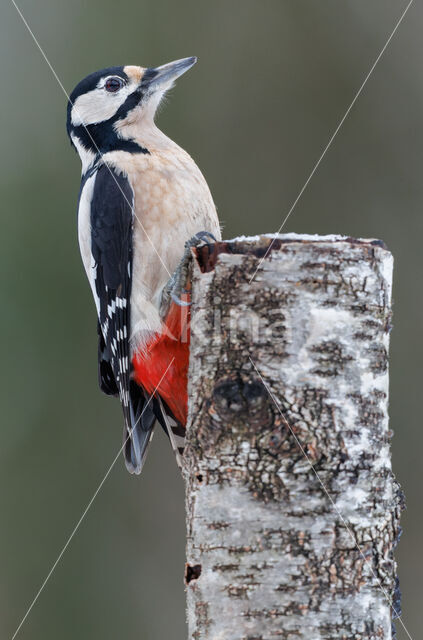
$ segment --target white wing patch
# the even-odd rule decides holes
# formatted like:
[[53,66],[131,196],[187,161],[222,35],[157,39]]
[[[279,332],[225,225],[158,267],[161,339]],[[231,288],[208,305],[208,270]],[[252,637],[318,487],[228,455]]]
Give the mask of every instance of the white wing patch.
[[78,237],[81,256],[93,295],[98,316],[100,312],[100,303],[95,284],[97,267],[91,252],[91,203],[96,175],[95,173],[87,179],[83,187],[81,192],[78,210]]

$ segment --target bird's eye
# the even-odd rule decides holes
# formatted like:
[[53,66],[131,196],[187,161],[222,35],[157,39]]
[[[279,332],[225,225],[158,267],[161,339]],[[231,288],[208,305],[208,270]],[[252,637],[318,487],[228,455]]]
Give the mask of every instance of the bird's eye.
[[124,86],[124,81],[119,77],[112,77],[107,79],[104,86],[106,91],[113,93],[116,92]]

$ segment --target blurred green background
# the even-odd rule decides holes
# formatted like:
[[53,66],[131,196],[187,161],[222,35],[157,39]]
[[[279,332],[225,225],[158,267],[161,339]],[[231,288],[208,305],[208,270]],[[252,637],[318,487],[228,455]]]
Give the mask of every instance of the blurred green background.
[[[0,172],[2,217],[1,250],[2,423],[0,457],[0,637],[10,639],[48,571],[115,456],[121,441],[121,411],[117,402],[102,395],[97,387],[95,310],[79,257],[76,233],[76,210],[80,165],[65,136],[65,97],[12,4],[5,0],[1,10],[0,56],[3,64]],[[154,65],[197,54],[200,63],[178,82],[159,118],[159,125],[194,156],[207,178],[228,236],[276,231],[407,4],[396,0],[143,0],[71,0],[22,0],[18,3],[68,93],[89,72],[112,64]],[[401,520],[405,531],[397,553],[403,592],[404,621],[411,635],[420,637],[422,620],[421,481],[421,382],[422,270],[421,266],[423,126],[422,5],[415,2],[283,230],[383,238],[395,255],[394,312],[391,357],[391,415],[394,469],[407,495],[408,509]],[[22,639],[185,639],[183,486],[164,436],[157,432],[142,478],[129,477],[120,457],[18,636]]]

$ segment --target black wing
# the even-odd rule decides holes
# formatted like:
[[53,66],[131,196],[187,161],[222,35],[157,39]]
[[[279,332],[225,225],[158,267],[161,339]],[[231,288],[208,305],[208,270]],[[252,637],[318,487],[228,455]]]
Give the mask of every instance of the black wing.
[[95,264],[95,286],[99,301],[99,322],[98,327],[99,339],[98,356],[100,388],[108,395],[119,395],[124,415],[124,449],[126,465],[130,472],[138,474],[141,470],[147,448],[152,436],[155,418],[152,399],[146,398],[143,391],[132,379],[132,366],[129,343],[130,333],[130,307],[132,260],[133,200],[133,193],[127,178],[117,173],[109,166],[101,165],[97,171],[91,205],[91,249]]

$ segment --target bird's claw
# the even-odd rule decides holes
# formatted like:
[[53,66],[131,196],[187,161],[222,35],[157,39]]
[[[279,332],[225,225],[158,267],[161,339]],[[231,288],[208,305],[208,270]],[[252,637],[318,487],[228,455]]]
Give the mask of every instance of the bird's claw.
[[185,243],[185,248],[197,247],[203,242],[206,244],[211,244],[205,240],[207,238],[211,239],[214,242],[218,241],[213,234],[207,231],[201,231],[197,233]]
[[[191,306],[191,301],[187,301],[181,300],[181,299],[176,293],[172,292],[171,291],[170,297],[171,295],[171,298],[178,306],[185,307]],[[188,293],[185,289],[183,293]]]
[[[203,245],[210,248],[211,244],[217,241],[214,235],[207,231],[201,231],[185,242],[185,248],[184,253],[175,271],[168,281],[162,292],[160,308],[162,317],[166,316],[169,309],[170,302],[172,301],[179,306],[184,307],[190,306],[191,302],[182,299],[183,294],[190,293],[183,288],[186,281],[188,273],[189,260],[191,256],[191,248]],[[211,242],[206,241],[211,240]]]

